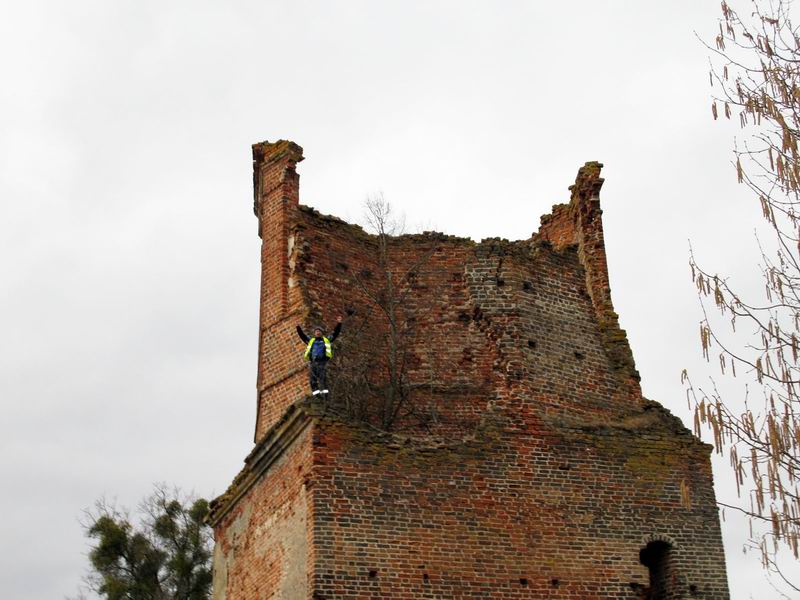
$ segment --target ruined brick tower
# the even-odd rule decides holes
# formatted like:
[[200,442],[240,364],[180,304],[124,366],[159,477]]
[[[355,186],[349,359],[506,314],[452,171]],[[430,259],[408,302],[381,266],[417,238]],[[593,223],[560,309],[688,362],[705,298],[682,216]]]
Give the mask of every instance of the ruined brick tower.
[[[710,450],[659,404],[643,398],[630,348],[611,303],[599,199],[601,164],[589,162],[579,170],[568,204],[555,206],[532,237],[525,241],[487,240],[479,242],[432,233],[378,239],[355,226],[300,205],[297,166],[303,150],[290,141],[253,145],[255,210],[262,244],[262,267],[255,446],[227,493],[213,502],[209,520],[215,529],[214,600],[379,598],[726,599],[728,587],[709,457]],[[364,392],[383,389],[388,327],[375,307],[383,275],[374,267],[382,249],[391,251],[394,291],[403,288],[398,306],[404,339],[402,384],[412,398],[385,428],[385,395]],[[331,371],[337,376],[330,404],[308,397],[307,375],[295,324],[332,323],[337,314],[347,315]]]

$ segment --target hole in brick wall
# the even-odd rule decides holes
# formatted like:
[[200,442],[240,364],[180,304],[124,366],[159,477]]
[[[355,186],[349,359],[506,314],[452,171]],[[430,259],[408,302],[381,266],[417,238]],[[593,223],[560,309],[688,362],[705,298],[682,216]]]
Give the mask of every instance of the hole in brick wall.
[[525,586],[529,585],[528,584],[528,582],[527,578],[520,578],[519,581],[520,585]]
[[463,311],[461,311],[458,316],[458,321],[463,322],[468,322],[472,319],[471,318],[469,314]]
[[464,348],[459,364],[465,364],[470,363],[474,361],[471,348]]
[[365,269],[360,271],[359,276],[364,279],[370,279],[373,275],[372,271],[368,269]]
[[559,465],[558,468],[560,470],[566,471],[571,469],[571,465],[565,463]]
[[574,355],[576,359],[581,360],[583,359],[585,355],[581,352],[577,351],[574,351]]
[[696,585],[692,584],[689,586],[689,590],[691,595],[696,595],[698,591],[698,586]]
[[425,582],[429,581],[429,575],[426,573],[423,574],[423,579]]
[[532,349],[535,349],[537,346],[537,344],[535,340],[530,340],[530,338],[527,342],[528,347]]
[[496,281],[496,285],[499,287],[501,287],[505,285],[505,281],[503,279],[499,278]]
[[658,540],[648,543],[646,547],[640,550],[640,563],[648,568],[650,582],[649,591],[650,597],[655,599],[675,597],[674,581],[677,579],[673,562],[670,543]]
[[349,266],[347,263],[341,262],[337,262],[336,265],[337,268],[342,271],[347,271],[349,270]]
[[530,291],[533,289],[531,283],[527,281],[523,282],[523,290],[526,291]]
[[479,321],[483,318],[483,314],[479,306],[476,306],[473,311],[473,313],[472,317],[474,321]]
[[354,308],[350,307],[345,308],[345,310],[346,316],[353,316],[355,313],[356,312]]
[[552,587],[559,587],[560,585],[560,580],[556,578],[552,578],[550,582]]
[[369,578],[375,578],[377,575],[377,570],[369,570],[368,575]]

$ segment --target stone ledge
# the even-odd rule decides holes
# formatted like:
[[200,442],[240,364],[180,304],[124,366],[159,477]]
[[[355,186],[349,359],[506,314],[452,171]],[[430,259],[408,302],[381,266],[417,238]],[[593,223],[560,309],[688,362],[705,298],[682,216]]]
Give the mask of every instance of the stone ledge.
[[275,423],[245,459],[245,465],[225,492],[220,496],[211,501],[205,521],[214,528],[221,520],[252,487],[257,481],[284,452],[303,431],[313,418],[298,402],[289,406],[279,421]]

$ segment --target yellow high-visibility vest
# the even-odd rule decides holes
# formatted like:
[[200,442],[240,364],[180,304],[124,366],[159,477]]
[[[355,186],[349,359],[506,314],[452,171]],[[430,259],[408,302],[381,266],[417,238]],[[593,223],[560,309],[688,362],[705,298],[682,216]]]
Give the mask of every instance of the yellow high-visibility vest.
[[[328,359],[332,358],[333,354],[332,343],[325,337],[321,337],[325,345],[325,354]],[[312,337],[309,341],[306,349],[303,357],[307,360],[311,360],[311,350],[316,338]]]

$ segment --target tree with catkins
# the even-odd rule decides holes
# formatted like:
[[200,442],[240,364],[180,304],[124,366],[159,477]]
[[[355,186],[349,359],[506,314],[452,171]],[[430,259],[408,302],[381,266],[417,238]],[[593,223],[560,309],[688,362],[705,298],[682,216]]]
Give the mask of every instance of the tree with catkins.
[[746,297],[729,279],[703,268],[690,251],[690,267],[701,301],[700,342],[705,359],[718,363],[723,375],[748,379],[740,397],[712,381],[708,390],[693,386],[685,370],[682,375],[694,415],[695,433],[709,432],[718,453],[728,453],[741,502],[732,508],[746,513],[751,521],[751,546],[759,549],[764,567],[798,591],[798,584],[779,569],[776,557],[781,548],[788,548],[797,560],[800,549],[800,324],[800,158],[797,147],[800,136],[800,33],[791,20],[790,3],[782,0],[751,0],[738,13],[724,0],[715,43],[706,45],[712,54],[710,77],[714,93],[711,109],[713,118],[738,120],[743,135],[734,144],[732,161],[739,182],[747,187],[758,202],[767,234],[756,238],[761,258],[757,268],[763,280],[763,297]]

